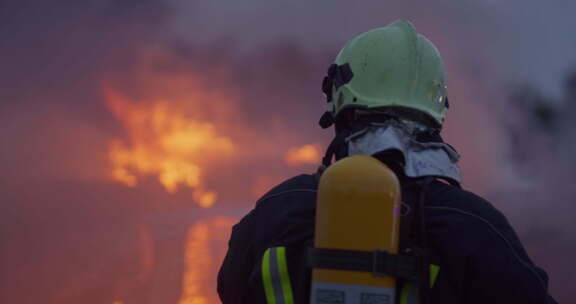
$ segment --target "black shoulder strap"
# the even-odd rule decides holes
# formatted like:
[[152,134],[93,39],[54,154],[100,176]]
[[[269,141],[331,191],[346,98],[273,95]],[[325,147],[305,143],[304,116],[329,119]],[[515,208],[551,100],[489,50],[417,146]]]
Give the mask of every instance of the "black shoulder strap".
[[[405,255],[417,257],[421,266],[419,269],[419,277],[424,278],[429,278],[429,267],[430,263],[427,248],[424,207],[428,188],[434,177],[426,177],[417,179],[407,178],[402,178],[401,182],[402,188],[402,216],[400,222],[400,245],[399,252]],[[429,296],[430,284],[429,280],[422,279],[418,281],[419,285],[420,299],[420,303],[424,304],[429,303]],[[405,282],[400,281],[400,289]]]

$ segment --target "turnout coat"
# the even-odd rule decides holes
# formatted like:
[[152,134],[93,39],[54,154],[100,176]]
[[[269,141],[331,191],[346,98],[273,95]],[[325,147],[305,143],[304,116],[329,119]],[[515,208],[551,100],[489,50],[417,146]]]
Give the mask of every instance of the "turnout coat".
[[[548,275],[530,260],[516,234],[503,214],[488,202],[475,194],[434,179],[429,185],[424,197],[425,228],[430,262],[440,267],[430,290],[431,303],[486,304],[510,304],[515,303],[532,304],[553,304],[557,302],[547,293]],[[233,227],[227,254],[218,275],[218,293],[223,304],[267,303],[265,282],[271,256],[284,272],[277,280],[283,280],[278,288],[280,292],[289,293],[282,296],[281,302],[309,303],[311,270],[306,266],[304,253],[307,247],[313,247],[316,194],[318,183],[318,175],[301,175],[290,179],[275,187],[261,198],[253,209]],[[403,202],[409,205],[415,200],[418,192],[415,185],[408,180],[401,180]],[[271,253],[270,248],[282,248]]]

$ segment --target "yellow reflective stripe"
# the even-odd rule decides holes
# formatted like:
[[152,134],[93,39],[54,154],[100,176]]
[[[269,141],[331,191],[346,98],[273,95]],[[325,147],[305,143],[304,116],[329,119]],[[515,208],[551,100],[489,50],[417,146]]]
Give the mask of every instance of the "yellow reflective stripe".
[[262,261],[262,278],[264,286],[266,298],[268,304],[276,304],[271,276],[270,267],[270,249],[267,249],[264,254]]
[[412,291],[412,284],[405,284],[402,289],[401,291],[400,300],[400,304],[408,304],[408,300],[410,295]]
[[430,266],[430,285],[431,287],[434,286],[436,280],[439,273],[440,268],[438,265],[432,264]]
[[[417,301],[418,293],[418,289],[412,284],[405,284],[402,289],[400,295],[400,304],[416,304],[420,301]],[[440,270],[440,266],[431,263],[430,268],[430,286],[433,287],[435,283]]]
[[280,275],[281,283],[283,294],[285,304],[294,304],[291,284],[289,276],[285,251],[285,247],[277,247],[277,257],[278,267]]
[[267,304],[294,304],[292,289],[288,269],[285,247],[275,247],[265,250],[262,261],[262,277],[266,298]]

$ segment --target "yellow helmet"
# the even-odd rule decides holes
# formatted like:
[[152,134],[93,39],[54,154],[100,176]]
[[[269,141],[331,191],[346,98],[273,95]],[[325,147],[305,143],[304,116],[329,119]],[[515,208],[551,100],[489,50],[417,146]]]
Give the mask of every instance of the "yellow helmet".
[[345,45],[337,56],[334,64],[332,64],[323,82],[323,89],[328,101],[328,110],[319,123],[324,127],[330,126],[342,111],[349,108],[371,109],[391,109],[419,114],[434,127],[439,127],[443,124],[448,105],[446,93],[446,82],[443,61],[436,47],[425,37],[417,33],[413,25],[406,21],[396,21],[384,27],[374,29],[356,36]]

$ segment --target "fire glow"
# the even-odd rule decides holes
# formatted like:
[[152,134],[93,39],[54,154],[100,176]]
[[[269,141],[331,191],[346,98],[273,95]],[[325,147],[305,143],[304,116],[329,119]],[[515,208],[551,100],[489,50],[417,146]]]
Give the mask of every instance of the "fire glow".
[[185,270],[182,283],[182,293],[178,304],[214,304],[219,302],[216,295],[211,291],[215,290],[216,273],[219,265],[223,257],[224,251],[216,249],[213,245],[215,243],[225,243],[229,236],[229,232],[232,226],[237,220],[232,218],[218,216],[218,217],[202,220],[192,225],[188,230],[185,255]]
[[290,149],[286,154],[285,159],[286,164],[293,166],[297,166],[311,164],[318,164],[320,160],[321,156],[321,150],[319,144],[307,144],[300,147]]
[[111,176],[113,180],[130,187],[137,186],[140,176],[151,175],[157,176],[158,180],[167,192],[174,193],[182,186],[192,188],[192,198],[200,207],[211,207],[217,199],[217,193],[207,189],[203,182],[203,173],[202,161],[205,155],[218,155],[222,157],[230,156],[234,150],[234,144],[230,138],[219,134],[214,125],[209,122],[190,118],[180,113],[173,103],[165,101],[143,102],[133,102],[115,90],[108,88],[104,90],[107,107],[122,124],[128,136],[127,142],[117,138],[111,140],[109,148],[109,156],[112,166]]

